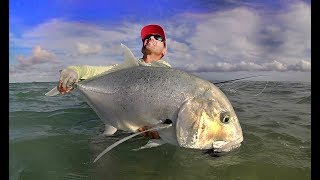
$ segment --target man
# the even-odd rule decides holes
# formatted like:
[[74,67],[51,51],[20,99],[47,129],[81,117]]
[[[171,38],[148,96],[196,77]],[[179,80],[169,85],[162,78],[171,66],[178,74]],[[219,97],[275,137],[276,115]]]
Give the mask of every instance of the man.
[[[148,66],[167,67],[171,68],[171,65],[169,63],[162,59],[167,52],[166,39],[165,33],[162,27],[158,25],[154,24],[149,25],[145,26],[141,29],[142,46],[141,52],[143,53],[143,57],[137,60],[140,66]],[[100,66],[89,66],[85,65],[81,66],[70,66],[65,69],[61,72],[59,81],[58,88],[61,94],[69,93],[72,89],[72,84],[79,81],[95,76],[110,70],[118,64],[114,65]]]
[[[147,66],[166,67],[171,68],[171,65],[162,58],[166,55],[167,51],[166,40],[165,32],[161,26],[154,24],[149,25],[145,26],[141,29],[142,47],[141,52],[143,53],[143,57],[137,60],[140,66]],[[70,66],[65,69],[61,72],[59,81],[58,88],[61,94],[69,93],[73,89],[72,84],[79,81],[95,76],[108,71],[117,65],[116,63],[115,65],[99,66],[86,66],[88,65],[80,66]],[[103,134],[107,135],[111,135],[117,131],[114,127],[105,124],[105,130]],[[144,137],[145,136],[156,139],[160,138],[158,132],[152,131],[148,131],[150,132],[144,133]],[[142,127],[137,130],[142,132],[150,127]]]

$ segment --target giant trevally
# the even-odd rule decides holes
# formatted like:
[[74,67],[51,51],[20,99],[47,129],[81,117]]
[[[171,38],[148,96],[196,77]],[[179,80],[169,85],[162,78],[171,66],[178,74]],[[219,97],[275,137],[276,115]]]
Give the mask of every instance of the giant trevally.
[[[153,127],[149,130],[157,130],[161,139],[156,142],[150,142],[144,147],[150,147],[166,143],[186,148],[201,149],[213,149],[218,152],[225,151],[229,151],[239,146],[243,140],[242,130],[237,116],[230,102],[224,93],[220,89],[210,82],[194,75],[178,70],[172,68],[144,66],[139,66],[133,54],[126,46],[122,45],[124,52],[125,62],[107,73],[79,82],[75,83],[74,87],[80,91],[84,96],[87,102],[91,107],[104,122],[112,134],[117,130],[129,131],[136,133],[139,128],[146,126]],[[47,93],[48,96],[53,95],[57,91],[55,87],[52,91]],[[99,158],[106,152],[121,142],[118,143],[104,151],[95,161]]]

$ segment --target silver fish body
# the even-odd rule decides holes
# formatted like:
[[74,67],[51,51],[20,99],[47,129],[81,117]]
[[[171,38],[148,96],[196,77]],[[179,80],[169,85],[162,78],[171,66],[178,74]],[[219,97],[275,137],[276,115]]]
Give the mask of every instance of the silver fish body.
[[158,131],[160,136],[166,143],[188,148],[203,149],[209,149],[214,148],[223,151],[229,151],[234,148],[239,146],[243,139],[242,130],[238,119],[231,104],[228,99],[220,89],[210,82],[188,73],[174,69],[161,67],[156,67],[134,66],[89,79],[76,83],[76,87],[85,96],[88,103],[106,124],[125,131],[136,132],[138,128],[145,126],[154,126],[168,119],[172,120],[172,127]]

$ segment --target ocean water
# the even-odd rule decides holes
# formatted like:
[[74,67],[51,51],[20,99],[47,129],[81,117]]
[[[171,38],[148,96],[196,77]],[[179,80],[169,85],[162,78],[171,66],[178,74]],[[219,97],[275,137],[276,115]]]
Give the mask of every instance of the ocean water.
[[23,180],[78,179],[178,179],[243,179],[247,180],[266,179],[281,179],[299,180],[311,178],[311,84],[306,82],[277,82],[255,81],[239,81],[231,83],[219,84],[231,102],[237,114],[244,133],[244,140],[240,148],[216,157],[201,151],[182,148],[166,144],[159,147],[137,151],[132,150],[145,144],[149,140],[144,137],[138,136],[118,146],[105,155],[96,163],[92,163],[95,157],[109,145],[130,134],[119,130],[113,137],[102,137],[103,124],[95,113],[86,103],[81,95],[75,91],[65,96],[47,97],[43,94],[52,89],[57,83],[9,83],[9,179],[14,180],[19,179]]

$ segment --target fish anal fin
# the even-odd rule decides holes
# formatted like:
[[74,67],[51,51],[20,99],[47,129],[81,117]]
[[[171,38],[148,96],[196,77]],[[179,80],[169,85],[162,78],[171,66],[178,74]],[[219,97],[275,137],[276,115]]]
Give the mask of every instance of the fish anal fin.
[[114,134],[117,130],[116,128],[110,125],[106,124],[105,125],[105,129],[103,133],[104,136],[110,136]]
[[163,144],[165,144],[165,142],[161,139],[152,139],[148,141],[148,143],[143,146],[139,148],[138,148],[132,150],[137,151],[143,149],[157,147]]

